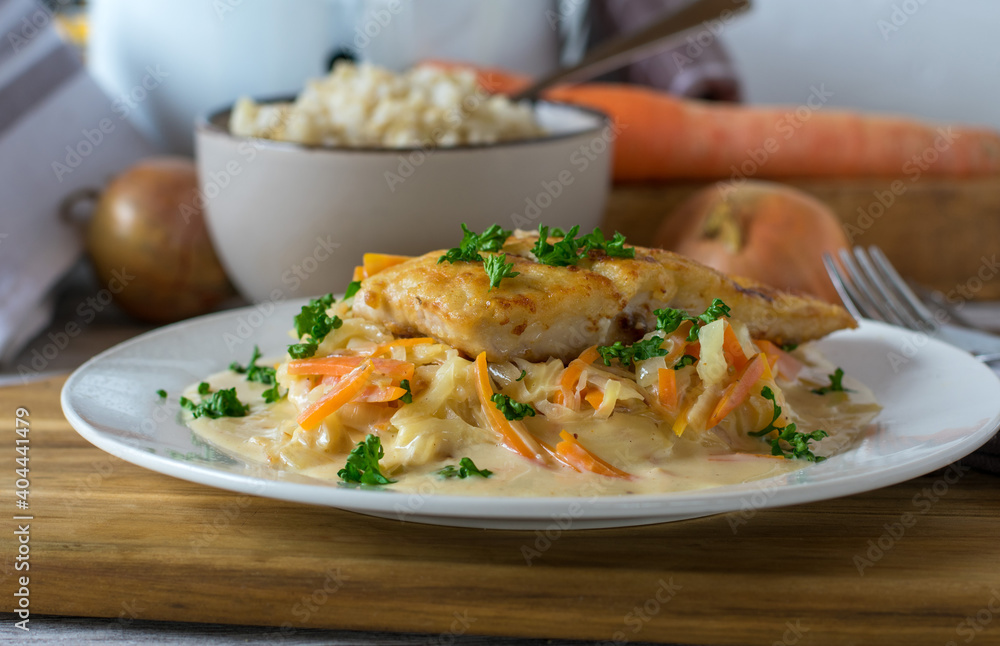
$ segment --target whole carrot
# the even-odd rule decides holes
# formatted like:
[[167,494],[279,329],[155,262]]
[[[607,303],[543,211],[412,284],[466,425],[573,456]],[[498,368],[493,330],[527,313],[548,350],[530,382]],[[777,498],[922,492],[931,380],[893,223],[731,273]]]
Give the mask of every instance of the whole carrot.
[[1000,136],[995,131],[954,126],[935,126],[911,119],[813,107],[761,107],[680,99],[648,88],[613,84],[590,84],[552,89],[546,98],[596,108],[619,120],[623,129],[615,143],[615,179],[620,181],[683,178],[713,178],[738,177],[779,178],[784,177],[935,176],[958,177],[1000,174]]
[[[963,177],[1000,174],[1000,134],[990,129],[925,123],[915,119],[824,108],[826,98],[821,87],[802,106],[764,107],[699,101],[675,97],[646,87],[618,84],[591,83],[553,88],[544,95],[549,99],[590,107],[608,114],[619,130],[615,145],[614,176],[616,181],[691,179],[825,177],[916,177],[920,176]],[[480,84],[490,92],[510,93],[525,86],[527,78],[497,69],[477,69]]]

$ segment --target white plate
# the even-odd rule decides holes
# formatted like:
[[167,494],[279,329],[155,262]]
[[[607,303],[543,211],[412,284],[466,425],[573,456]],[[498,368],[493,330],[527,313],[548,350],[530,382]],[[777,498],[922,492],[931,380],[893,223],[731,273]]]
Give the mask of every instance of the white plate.
[[[91,443],[119,458],[158,472],[223,489],[303,503],[329,506],[377,516],[444,525],[509,529],[614,527],[673,521],[719,513],[811,502],[858,493],[898,483],[947,465],[976,449],[991,437],[1000,422],[1000,379],[966,353],[914,333],[867,321],[857,330],[836,333],[819,343],[832,361],[873,389],[884,409],[876,420],[879,429],[844,454],[780,477],[737,485],[659,495],[576,498],[485,498],[353,489],[232,459],[200,441],[181,421],[177,397],[184,387],[249,356],[254,343],[267,355],[280,353],[288,342],[287,332],[303,301],[234,310],[174,324],[143,335],[96,356],[73,373],[62,390],[62,408],[73,427]],[[172,395],[166,404],[155,393],[162,388]]]

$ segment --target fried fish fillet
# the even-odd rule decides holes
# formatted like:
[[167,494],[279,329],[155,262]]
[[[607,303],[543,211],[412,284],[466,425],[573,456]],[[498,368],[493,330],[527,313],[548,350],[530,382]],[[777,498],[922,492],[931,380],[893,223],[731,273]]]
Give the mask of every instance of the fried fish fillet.
[[435,251],[391,267],[363,281],[354,301],[355,314],[381,323],[398,336],[431,336],[459,349],[471,357],[485,350],[490,361],[520,358],[539,362],[554,356],[568,362],[592,344],[631,343],[656,327],[655,309],[670,307],[697,314],[705,310],[714,298],[721,298],[731,309],[732,317],[746,323],[753,338],[763,338],[779,344],[798,343],[818,338],[839,329],[857,326],[845,309],[808,297],[791,295],[745,279],[729,277],[683,256],[668,251],[635,247],[635,259],[610,257],[594,249],[575,266],[557,267],[538,263],[530,251],[538,235],[517,230],[502,247],[518,276],[503,279],[499,287],[492,289],[481,262],[437,263],[444,251]]

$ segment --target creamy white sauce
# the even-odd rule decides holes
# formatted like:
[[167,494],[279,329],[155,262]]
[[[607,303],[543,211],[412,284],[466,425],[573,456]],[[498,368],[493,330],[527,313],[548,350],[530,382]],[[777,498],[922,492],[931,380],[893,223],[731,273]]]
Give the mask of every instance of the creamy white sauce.
[[[407,449],[387,445],[384,473],[397,481],[387,487],[405,492],[494,496],[584,496],[674,492],[742,483],[785,474],[812,463],[770,456],[770,444],[762,439],[711,430],[699,435],[689,431],[677,438],[668,424],[650,411],[639,413],[616,411],[605,421],[584,416],[556,425],[541,415],[525,419],[526,427],[538,438],[554,447],[561,429],[574,433],[587,449],[635,477],[626,480],[575,471],[564,466],[544,467],[496,446],[491,432],[484,430],[477,442],[462,441],[459,450],[419,464],[408,464],[401,456]],[[250,413],[243,418],[187,419],[195,433],[228,454],[323,480],[338,481],[337,472],[344,467],[348,451],[367,433],[333,423],[307,433],[295,424],[296,408],[285,399],[268,406],[260,395],[266,387],[245,381],[244,376],[227,370],[207,378],[212,391],[235,386],[241,401],[250,405]],[[794,384],[779,382],[787,400],[788,416],[805,433],[822,427],[831,436],[811,445],[817,455],[827,456],[847,450],[866,430],[879,409],[870,390],[848,377],[843,384],[854,392],[814,395],[809,389],[830,383],[826,376],[835,368],[808,348],[799,352],[811,363]],[[436,471],[449,464],[457,466],[460,458],[469,456],[479,468],[493,471],[491,478],[441,478]],[[201,400],[194,385],[184,394],[195,402]],[[442,448],[433,445],[431,453]]]

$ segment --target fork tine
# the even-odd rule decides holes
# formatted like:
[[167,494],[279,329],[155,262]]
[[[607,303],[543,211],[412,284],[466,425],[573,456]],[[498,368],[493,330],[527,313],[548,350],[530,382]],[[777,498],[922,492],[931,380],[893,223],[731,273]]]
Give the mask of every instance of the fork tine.
[[892,282],[887,280],[877,268],[863,247],[854,247],[853,252],[866,278],[882,298],[883,309],[891,313],[895,324],[915,330],[921,329],[920,324],[902,301],[904,298],[894,286]]
[[847,272],[851,279],[849,284],[853,287],[852,291],[852,297],[859,309],[866,318],[891,323],[896,321],[884,310],[872,293],[871,289],[850,252],[846,249],[840,249],[839,254],[840,262]]
[[937,327],[937,322],[933,314],[914,293],[903,278],[897,272],[882,250],[876,246],[870,246],[869,251],[872,258],[882,273],[893,285],[914,313],[922,329]]
[[823,252],[823,262],[829,277],[843,304],[855,320],[859,320],[865,318],[858,309],[847,285],[848,279],[841,272],[835,261],[834,257],[829,252]]
[[934,314],[934,320],[943,322],[949,320],[962,327],[974,328],[977,326],[959,312],[958,307],[950,302],[943,293],[923,286],[912,281],[905,281],[921,304]]

